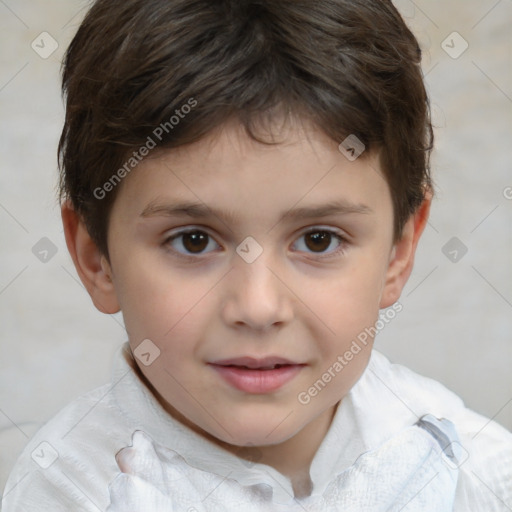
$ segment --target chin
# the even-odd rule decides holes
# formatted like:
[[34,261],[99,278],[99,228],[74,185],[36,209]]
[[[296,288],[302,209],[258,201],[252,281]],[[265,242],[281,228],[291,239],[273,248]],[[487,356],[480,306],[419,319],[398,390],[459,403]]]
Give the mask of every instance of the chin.
[[286,415],[280,420],[276,422],[276,416],[273,414],[270,420],[258,415],[258,417],[248,418],[244,421],[231,422],[226,427],[230,434],[217,426],[214,431],[209,433],[221,441],[234,446],[263,446],[276,445],[284,442],[291,438],[301,430],[301,426],[289,424],[285,426],[280,424]]

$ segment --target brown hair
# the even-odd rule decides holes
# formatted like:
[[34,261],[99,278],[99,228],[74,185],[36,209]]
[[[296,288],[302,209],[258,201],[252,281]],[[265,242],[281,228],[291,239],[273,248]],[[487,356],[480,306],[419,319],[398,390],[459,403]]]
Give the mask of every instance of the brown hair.
[[90,234],[104,254],[108,256],[107,233],[109,213],[119,187],[115,186],[134,166],[150,141],[168,149],[196,141],[232,117],[238,118],[252,138],[264,142],[255,133],[255,123],[284,112],[308,119],[339,144],[350,134],[356,135],[369,149],[381,149],[381,165],[392,194],[395,217],[395,239],[400,237],[404,223],[424,199],[426,188],[431,186],[429,164],[433,140],[429,103],[420,66],[421,52],[417,42],[390,0],[97,0],[86,16],[67,51],[63,65],[63,92],[66,97],[66,118],[59,145],[60,186],[61,198],[68,199],[85,223]]

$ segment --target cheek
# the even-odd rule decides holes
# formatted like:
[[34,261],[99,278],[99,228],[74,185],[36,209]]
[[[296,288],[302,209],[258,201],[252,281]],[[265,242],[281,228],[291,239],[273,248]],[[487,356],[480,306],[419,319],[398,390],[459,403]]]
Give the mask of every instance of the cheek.
[[365,264],[357,265],[340,273],[338,277],[320,285],[312,286],[311,300],[315,300],[315,309],[329,328],[328,334],[325,335],[326,330],[316,332],[317,348],[320,353],[320,362],[315,371],[315,379],[329,383],[322,400],[328,403],[334,403],[347,393],[359,378],[366,367],[373,344],[374,327],[379,315],[380,284],[382,279],[382,270],[374,261],[372,266],[369,261]]
[[374,323],[378,317],[380,297],[382,286],[382,270],[375,263],[366,265],[362,263],[358,265],[354,265],[340,273],[338,277],[322,283],[311,283],[311,291],[308,295],[316,304],[315,309],[320,312],[327,325],[335,332],[335,336],[343,339],[356,335],[363,329]]
[[338,280],[322,290],[317,289],[315,294],[321,297],[315,305],[321,313],[322,319],[330,328],[327,336],[324,328],[321,334],[318,330],[315,337],[317,341],[316,347],[319,352],[319,363],[315,368],[309,387],[303,391],[315,393],[316,382],[321,388],[325,383],[325,392],[322,390],[322,397],[318,404],[333,404],[347,394],[365,370],[370,356],[373,344],[374,327],[379,315],[378,298],[378,275],[367,272],[363,275],[354,273],[348,278]]
[[116,287],[128,334],[132,343],[137,344],[143,339],[148,338],[153,340],[164,349],[167,344],[176,338],[183,338],[186,334],[194,331],[199,324],[199,318],[207,313],[205,309],[207,301],[204,300],[212,286],[207,280],[191,279],[184,274],[158,264],[145,263],[138,265],[136,258],[131,258],[124,266],[119,268],[118,281],[121,286]]

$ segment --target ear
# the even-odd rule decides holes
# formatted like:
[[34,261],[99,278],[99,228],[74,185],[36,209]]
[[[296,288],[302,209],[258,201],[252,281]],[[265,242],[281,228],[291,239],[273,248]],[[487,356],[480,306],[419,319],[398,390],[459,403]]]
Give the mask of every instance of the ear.
[[412,271],[416,249],[420,238],[423,232],[428,220],[432,199],[432,195],[429,191],[418,209],[409,219],[406,223],[403,230],[402,236],[399,241],[395,242],[391,253],[391,257],[386,274],[380,305],[380,308],[386,308],[392,305],[398,300],[405,285]]
[[96,308],[103,313],[112,314],[120,310],[112,278],[112,272],[108,260],[100,251],[95,243],[91,238],[82,220],[72,207],[70,203],[66,201],[61,208],[61,213],[67,247],[71,256],[80,279],[87,290]]

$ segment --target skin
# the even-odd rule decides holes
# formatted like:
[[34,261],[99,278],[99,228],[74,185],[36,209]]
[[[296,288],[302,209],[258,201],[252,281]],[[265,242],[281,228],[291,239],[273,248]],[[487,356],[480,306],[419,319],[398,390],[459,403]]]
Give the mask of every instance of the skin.
[[[231,452],[252,456],[290,477],[297,496],[310,492],[309,466],[332,421],[336,406],[363,374],[371,352],[371,342],[307,404],[298,402],[298,393],[308,390],[366,328],[375,325],[380,309],[395,304],[411,272],[416,247],[428,217],[430,196],[407,222],[399,242],[393,240],[393,210],[390,190],[381,173],[378,154],[365,153],[352,163],[338,150],[338,144],[307,123],[290,123],[281,129],[280,144],[268,147],[251,139],[232,121],[193,145],[153,153],[123,180],[110,217],[108,235],[109,259],[100,253],[78,216],[67,203],[61,207],[67,244],[80,277],[98,310],[110,314],[122,310],[132,351],[145,339],[150,339],[162,353],[149,367],[137,362],[164,407],[174,417]],[[261,394],[245,393],[227,384],[208,363],[220,359],[245,356],[262,357],[280,356],[304,365],[297,375],[276,392]],[[363,208],[320,217],[293,218],[282,214],[298,208],[321,206],[337,200]],[[202,203],[212,210],[206,218],[167,215],[166,207],[187,201]],[[247,236],[253,237],[264,251],[253,263],[246,263],[235,250]],[[189,227],[208,234],[199,250],[186,237],[168,238]],[[315,245],[305,231],[324,232],[325,245]],[[325,234],[327,229],[344,237],[343,241]]]

